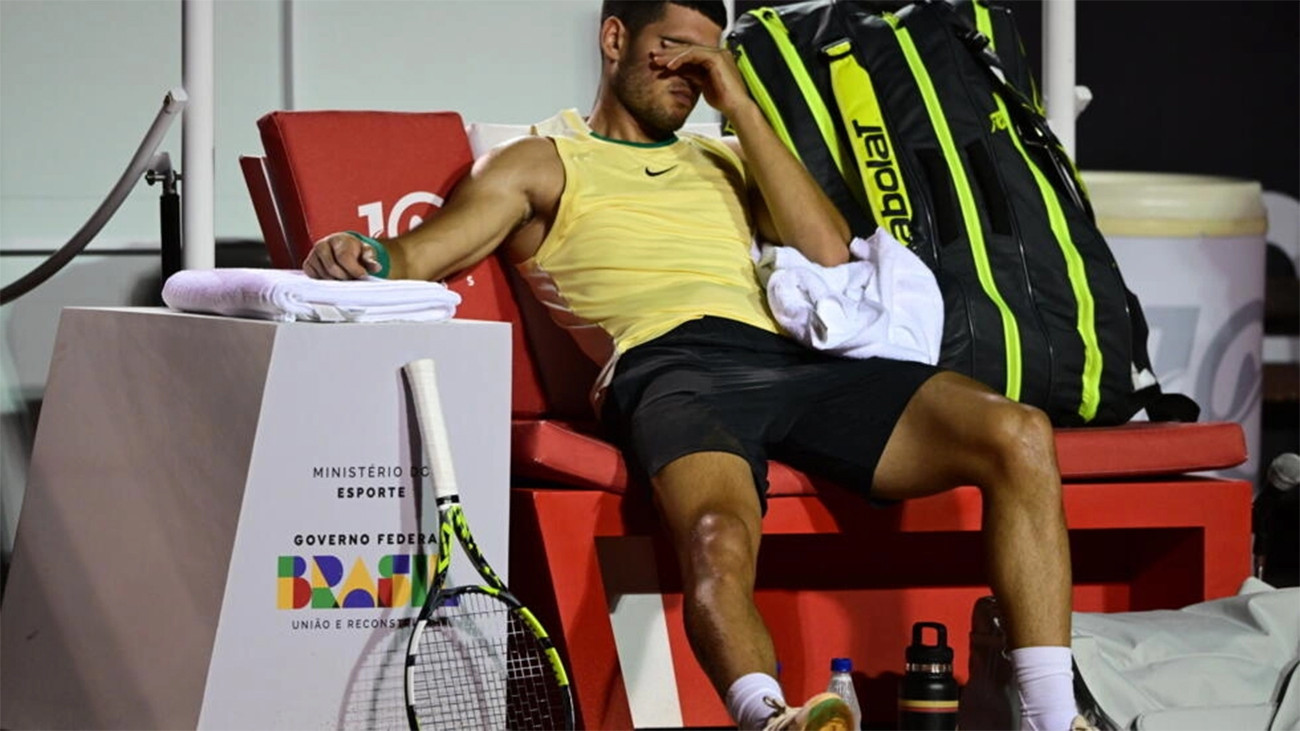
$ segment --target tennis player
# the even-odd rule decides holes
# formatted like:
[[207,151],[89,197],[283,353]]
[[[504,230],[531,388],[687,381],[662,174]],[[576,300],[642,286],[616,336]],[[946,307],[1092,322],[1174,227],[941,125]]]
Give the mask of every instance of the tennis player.
[[[918,363],[882,359],[846,360],[810,351],[783,335],[767,308],[748,253],[754,237],[796,248],[810,260],[829,266],[847,262],[850,232],[844,219],[772,131],[743,85],[733,58],[718,42],[727,19],[723,2],[608,2],[604,3],[598,41],[603,71],[590,115],[565,112],[539,127],[543,135],[517,140],[480,158],[439,215],[403,236],[372,245],[343,232],[317,242],[303,268],[315,278],[365,278],[387,256],[392,277],[437,280],[473,264],[500,248],[588,353],[605,367],[598,391],[604,425],[651,488],[662,522],[676,549],[684,584],[686,629],[695,655],[741,729],[845,729],[852,723],[844,701],[822,693],[797,706],[787,702],[777,682],[772,640],[752,600],[770,456],[841,483],[876,501],[906,500],[969,484],[981,489],[991,585],[1005,611],[1026,729],[1066,731],[1076,723],[1070,652],[1071,573],[1052,429],[1044,413],[1006,399],[967,377]],[[736,138],[718,141],[678,132],[701,97],[735,125]]]

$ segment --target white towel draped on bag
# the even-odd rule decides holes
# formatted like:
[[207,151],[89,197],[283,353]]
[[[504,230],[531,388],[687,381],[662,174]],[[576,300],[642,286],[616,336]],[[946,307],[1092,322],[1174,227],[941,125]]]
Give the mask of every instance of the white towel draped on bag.
[[163,301],[175,310],[282,321],[354,322],[409,321],[432,321],[450,319],[462,298],[440,283],[409,280],[384,280],[375,278],[351,281],[314,280],[299,270],[225,268],[180,271],[168,278],[163,289]]
[[795,247],[762,245],[756,267],[767,292],[769,306],[777,322],[795,339],[815,349],[851,358],[883,357],[937,364],[943,332],[944,309],[941,294],[932,272],[911,250],[880,228],[869,239],[856,238],[850,243],[851,262],[830,268],[808,261]]

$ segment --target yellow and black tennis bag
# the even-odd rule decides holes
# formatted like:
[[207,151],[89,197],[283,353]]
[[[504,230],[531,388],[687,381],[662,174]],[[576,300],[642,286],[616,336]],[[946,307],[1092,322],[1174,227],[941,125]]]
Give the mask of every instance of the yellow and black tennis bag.
[[1058,426],[1119,425],[1145,407],[1151,419],[1193,421],[1200,410],[1187,397],[1159,392],[1146,351],[1147,330],[1136,298],[1127,290],[1107,244],[1096,227],[1085,189],[1073,164],[1047,126],[1011,14],[975,0],[893,3],[814,0],[741,14],[728,40],[747,86],[777,134],[809,170],[859,236],[883,226],[934,270],[944,297],[946,317],[940,365],[970,375],[1014,399],[1043,408]]

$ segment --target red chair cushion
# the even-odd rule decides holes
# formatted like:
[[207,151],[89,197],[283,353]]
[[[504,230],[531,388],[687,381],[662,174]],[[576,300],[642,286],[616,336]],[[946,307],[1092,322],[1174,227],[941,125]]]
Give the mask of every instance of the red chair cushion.
[[[1056,447],[1063,481],[1072,482],[1119,477],[1139,477],[1178,474],[1231,467],[1243,463],[1247,455],[1242,430],[1237,423],[1215,422],[1182,424],[1162,423],[1133,423],[1119,427],[1056,430]],[[563,422],[548,420],[516,420],[512,425],[512,473],[516,476],[573,488],[592,489],[621,494],[629,487],[626,467],[617,448],[586,430]],[[769,497],[816,494],[817,480],[780,462],[769,462]]]
[[1233,422],[1171,423],[1134,422],[1117,427],[1056,429],[1058,461],[1062,474],[1068,480],[1084,480],[1178,474],[1230,468],[1243,463],[1249,455],[1241,425]]

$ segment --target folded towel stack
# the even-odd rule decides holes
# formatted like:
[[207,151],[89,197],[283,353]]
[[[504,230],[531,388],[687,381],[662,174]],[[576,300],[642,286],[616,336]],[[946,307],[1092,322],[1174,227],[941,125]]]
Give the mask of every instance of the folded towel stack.
[[168,278],[162,293],[164,302],[175,310],[282,321],[349,322],[415,321],[437,321],[451,318],[462,298],[441,283],[407,280],[385,280],[373,278],[353,281],[315,280],[296,270],[226,268],[181,271]]
[[943,331],[944,309],[940,291],[932,271],[912,252],[881,228],[871,238],[855,238],[849,247],[854,259],[843,265],[827,268],[809,261],[794,247],[763,245],[757,265],[760,279],[766,288],[769,306],[777,322],[795,339],[815,349],[851,358],[884,357],[935,364],[938,360]]

